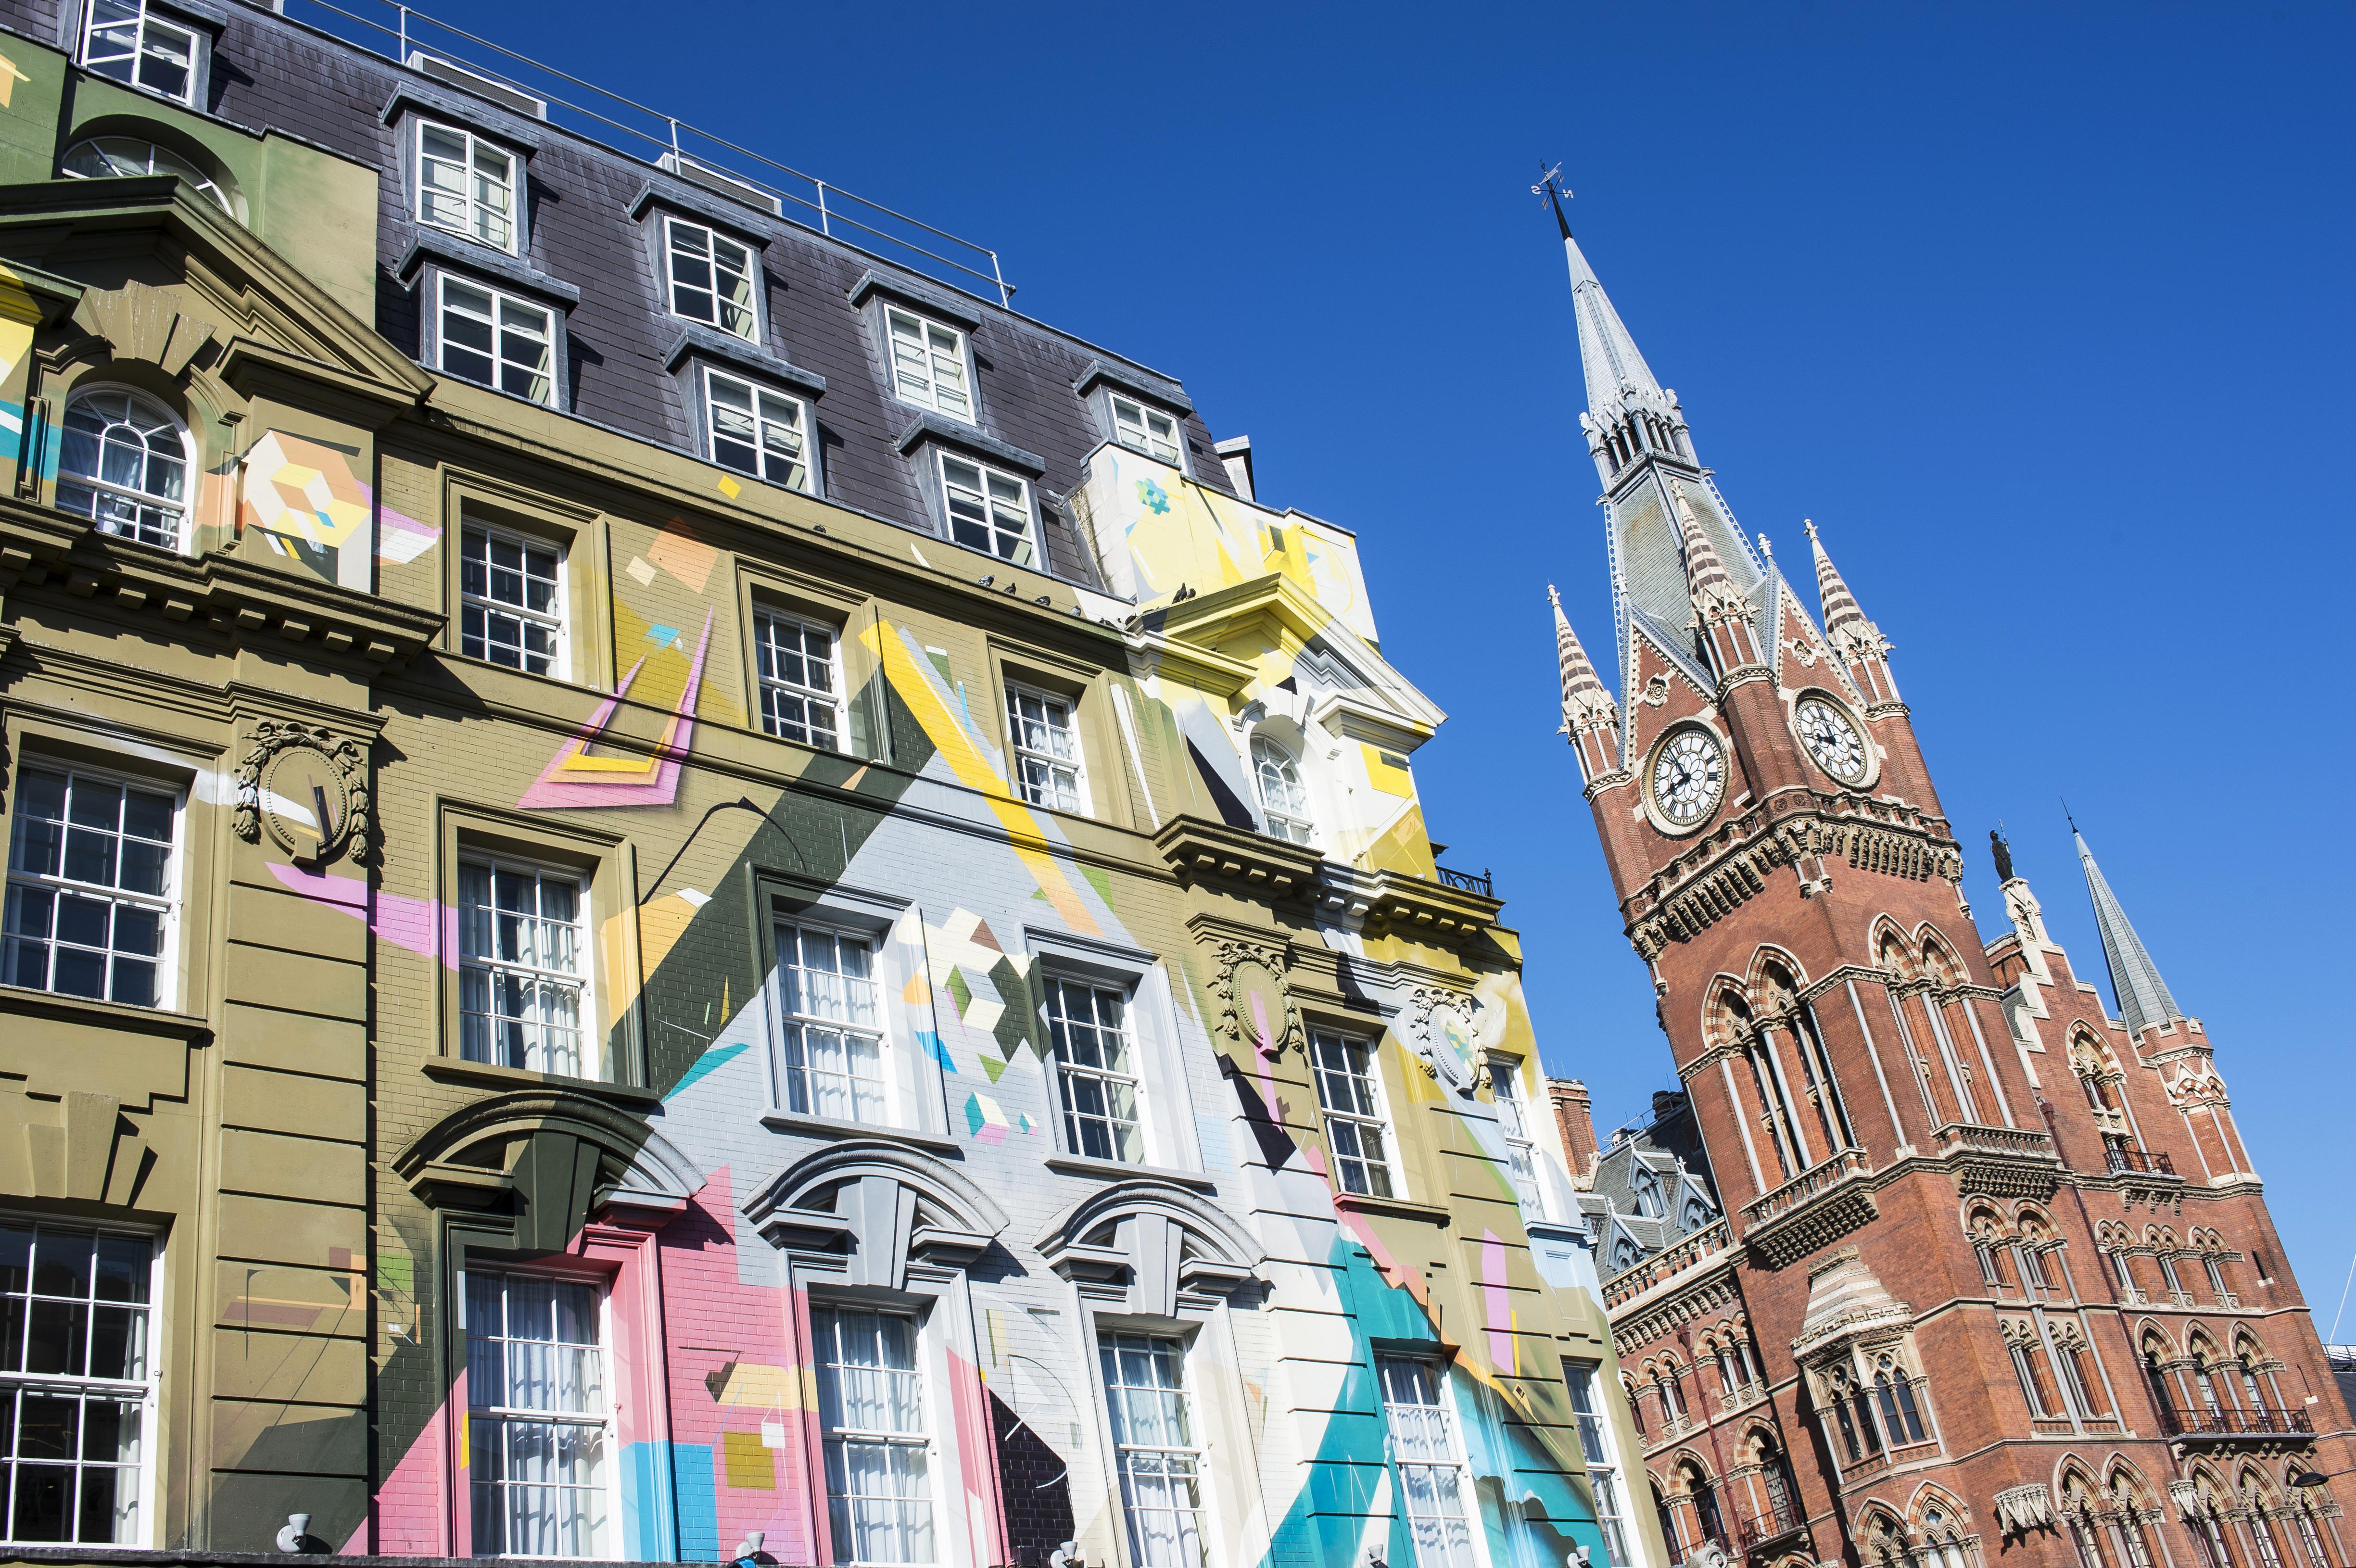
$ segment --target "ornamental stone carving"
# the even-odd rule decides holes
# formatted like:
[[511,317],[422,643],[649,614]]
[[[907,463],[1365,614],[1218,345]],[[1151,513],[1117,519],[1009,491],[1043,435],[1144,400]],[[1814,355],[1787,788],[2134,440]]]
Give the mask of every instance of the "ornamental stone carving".
[[2043,1482],[2036,1482],[1998,1490],[1992,1499],[2000,1534],[2025,1534],[2033,1530],[2052,1527],[2054,1519],[2051,1491]]
[[237,798],[233,817],[234,831],[245,841],[258,844],[263,833],[294,859],[322,865],[340,849],[356,864],[366,864],[372,855],[373,814],[366,748],[361,742],[299,723],[263,719],[256,726],[236,775]]
[[1216,968],[1213,988],[1220,1005],[1222,1028],[1231,1039],[1248,1045],[1272,1063],[1290,1046],[1307,1051],[1299,1013],[1284,977],[1290,965],[1290,953],[1282,945],[1224,939],[1215,949]]
[[1478,1050],[1477,1002],[1469,995],[1436,987],[1417,987],[1410,994],[1408,1004],[1408,1040],[1428,1076],[1462,1094],[1489,1083],[1486,1067]]

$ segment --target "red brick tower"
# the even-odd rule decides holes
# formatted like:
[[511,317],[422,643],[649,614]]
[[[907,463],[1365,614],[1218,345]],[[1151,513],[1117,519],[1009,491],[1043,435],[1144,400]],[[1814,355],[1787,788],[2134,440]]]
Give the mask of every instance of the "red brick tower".
[[2046,936],[2034,896],[1999,856],[2010,931],[1985,948],[1962,896],[1963,859],[1891,674],[1886,644],[1810,531],[1822,628],[1761,541],[1755,553],[1695,452],[1677,399],[1655,380],[1564,223],[1590,407],[1580,421],[1605,488],[1622,701],[1616,703],[1558,616],[1565,717],[1632,942],[1652,972],[1660,1016],[1719,1186],[1726,1222],[1604,1285],[1646,1435],[1648,1467],[1680,1552],[1711,1541],[1765,1568],[1825,1561],[2053,1564],[2057,1568],[2329,1568],[2345,1563],[2333,1482],[2294,1488],[2292,1476],[2356,1467],[2346,1413],[2281,1252],[2200,1024],[2181,1015],[2087,856],[2123,1024]]

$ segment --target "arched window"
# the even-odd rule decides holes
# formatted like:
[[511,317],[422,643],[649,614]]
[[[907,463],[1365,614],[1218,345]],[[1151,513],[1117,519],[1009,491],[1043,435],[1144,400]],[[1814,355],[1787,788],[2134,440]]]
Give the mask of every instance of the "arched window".
[[1251,740],[1251,757],[1269,836],[1304,847],[1315,843],[1309,797],[1292,753],[1268,737],[1256,733]]
[[1644,1407],[1632,1380],[1623,1375],[1622,1379],[1623,1392],[1633,1423],[1640,1436],[1648,1435],[1644,1412]]
[[2063,1518],[2076,1552],[2079,1568],[2114,1568],[2110,1552],[2106,1550],[2102,1522],[2098,1512],[2094,1489],[2083,1475],[2072,1470],[2064,1480],[2062,1502]]
[[1660,1179],[1657,1173],[1639,1166],[1631,1178],[1632,1196],[1640,1215],[1657,1219],[1665,1214],[1665,1207]]
[[1926,1568],[1968,1568],[1968,1559],[1956,1523],[1943,1504],[1930,1501],[1922,1509],[1922,1528],[1926,1548],[1924,1554]]
[[1697,1530],[1701,1539],[1729,1544],[1715,1490],[1709,1479],[1692,1460],[1680,1463],[1678,1478],[1692,1508]]
[[1687,1414],[1675,1362],[1665,1362],[1655,1375],[1655,1381],[1665,1418],[1673,1423],[1684,1420]]
[[1711,1222],[1712,1215],[1708,1205],[1697,1196],[1688,1198],[1684,1208],[1683,1226],[1686,1232],[1689,1232],[1700,1230]]
[[151,399],[123,388],[106,387],[77,392],[67,406],[59,459],[59,507],[92,518],[101,531],[173,549],[183,549],[189,471],[193,455],[188,436],[178,420]]
[[2155,1568],[2155,1559],[2147,1515],[2158,1511],[2148,1507],[2130,1475],[2123,1469],[2113,1472],[2108,1489],[2119,1541],[2125,1549],[2125,1568]]
[[1890,1354],[1881,1354],[1875,1374],[1875,1389],[1882,1417],[1882,1423],[1891,1446],[1918,1445],[1928,1440],[1910,1378]]
[[1633,1239],[1623,1235],[1615,1242],[1611,1257],[1611,1268],[1615,1275],[1635,1266],[1642,1259],[1641,1248]]
[[223,211],[235,218],[236,208],[230,191],[190,160],[168,147],[144,139],[123,136],[101,136],[80,141],[67,150],[60,167],[64,176],[76,178],[100,178],[162,175],[176,175]]

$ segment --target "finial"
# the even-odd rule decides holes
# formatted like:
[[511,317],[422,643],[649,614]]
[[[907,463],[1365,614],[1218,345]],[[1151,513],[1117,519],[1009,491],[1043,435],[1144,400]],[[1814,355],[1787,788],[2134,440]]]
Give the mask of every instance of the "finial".
[[2071,814],[2066,803],[2066,797],[2062,797],[2062,804],[2064,811],[2065,818],[2074,834],[2078,831],[2075,827],[2074,820]]
[[1559,610],[1559,600],[1558,593],[1555,585],[1549,582],[1547,589],[1549,600],[1554,608]]
[[1773,559],[1772,542],[1769,538],[1762,532],[1758,537],[1759,544],[1762,554],[1771,564]]
[[1812,542],[1815,540],[1817,534],[1817,529],[1812,519],[1804,518],[1804,527],[1806,533]]
[[1563,239],[1569,240],[1573,237],[1561,202],[1573,194],[1558,187],[1558,179],[1561,165],[1558,161],[1551,166],[1542,166],[1540,182],[1529,187],[1532,195],[1540,197],[1551,205]]

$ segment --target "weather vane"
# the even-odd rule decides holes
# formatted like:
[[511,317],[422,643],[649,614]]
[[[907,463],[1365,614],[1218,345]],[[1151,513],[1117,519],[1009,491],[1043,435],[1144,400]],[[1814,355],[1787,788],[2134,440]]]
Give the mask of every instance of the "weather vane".
[[[1558,161],[1550,167],[1542,167],[1541,181],[1528,188],[1534,197],[1545,197],[1558,179],[1562,164]],[[1565,198],[1570,197],[1572,194],[1569,189],[1563,189],[1558,193]]]

